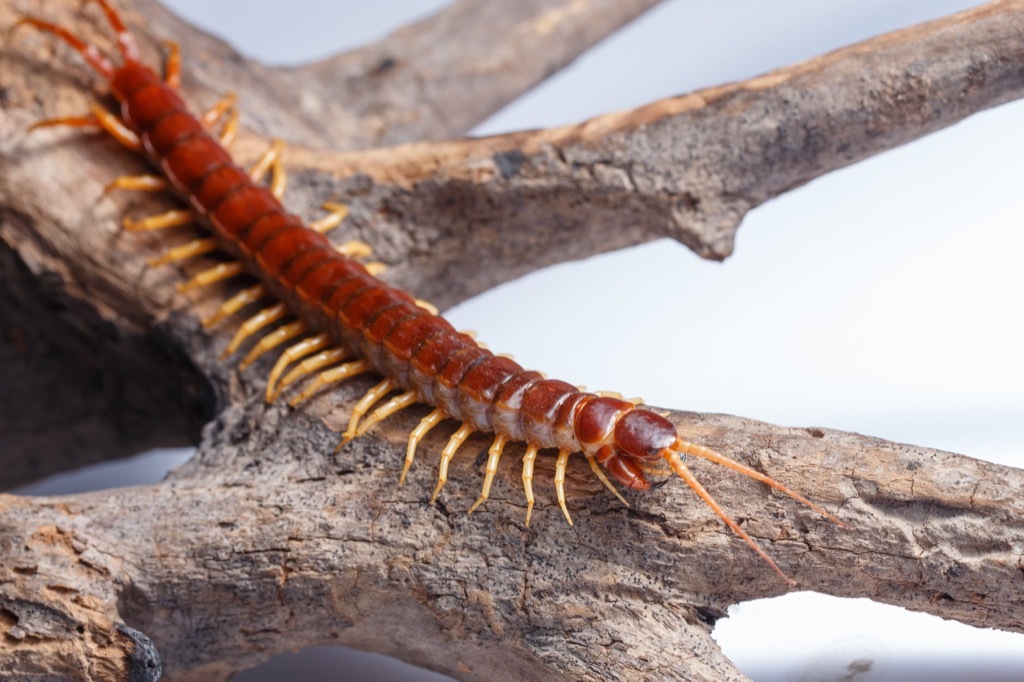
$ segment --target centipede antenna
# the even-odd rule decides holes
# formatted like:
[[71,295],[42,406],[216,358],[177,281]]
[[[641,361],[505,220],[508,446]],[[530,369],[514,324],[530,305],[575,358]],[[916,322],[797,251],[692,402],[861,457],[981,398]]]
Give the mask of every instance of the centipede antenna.
[[123,23],[119,15],[109,4],[106,0],[95,0],[103,10],[111,26],[116,33],[120,51],[122,56],[126,62],[139,62],[139,54],[137,45],[133,35],[129,32]]
[[62,40],[81,55],[84,60],[96,71],[107,80],[113,79],[114,69],[112,62],[94,46],[87,44],[75,35],[61,26],[32,17],[23,17],[16,22],[15,27],[23,25],[30,25],[41,31],[51,34]]
[[678,453],[672,450],[665,450],[663,456],[673,470],[714,512],[720,519],[742,539],[770,566],[775,570],[777,574],[791,586],[796,586],[796,582],[789,578],[760,546],[722,509],[710,494],[693,475],[680,457]]
[[841,527],[846,528],[846,524],[841,521],[828,511],[787,487],[764,474],[727,457],[709,448],[680,439],[670,449],[683,454],[687,454],[703,458],[736,471],[744,475],[759,481],[781,492],[822,515]]

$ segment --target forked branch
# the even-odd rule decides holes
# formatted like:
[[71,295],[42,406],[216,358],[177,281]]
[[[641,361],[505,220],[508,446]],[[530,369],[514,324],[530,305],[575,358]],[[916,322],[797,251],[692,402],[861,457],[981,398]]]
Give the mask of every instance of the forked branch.
[[[708,635],[710,624],[734,601],[780,593],[786,586],[678,482],[620,505],[579,461],[568,466],[568,500],[577,524],[569,529],[540,482],[534,524],[525,529],[516,456],[503,459],[489,502],[467,516],[478,493],[487,442],[471,439],[452,464],[451,481],[434,506],[427,503],[444,434],[426,437],[406,487],[395,489],[408,433],[422,413],[401,414],[331,455],[351,403],[369,384],[355,383],[298,411],[262,402],[267,362],[240,373],[215,357],[228,339],[201,331],[197,318],[217,308],[227,288],[190,302],[173,292],[183,273],[145,266],[166,240],[119,233],[121,217],[150,213],[165,200],[102,194],[109,179],[142,167],[108,140],[50,131],[25,141],[22,133],[34,119],[83,112],[90,97],[84,70],[50,58],[54,47],[32,37],[4,41],[0,78],[6,96],[0,118],[1,386],[18,385],[18,406],[0,409],[4,457],[44,465],[17,471],[22,479],[65,464],[54,455],[72,443],[92,453],[188,438],[211,415],[198,455],[161,485],[45,500],[0,496],[0,671],[39,671],[59,676],[152,679],[154,643],[169,679],[216,679],[279,651],[330,641],[380,651],[463,678],[739,678]],[[1023,2],[997,2],[951,18],[886,36],[765,76],[557,130],[339,154],[291,148],[289,203],[312,218],[323,200],[347,200],[353,208],[345,237],[369,236],[411,290],[445,305],[541,265],[671,234],[710,258],[728,255],[736,225],[750,207],[819,175],[1021,95]],[[682,433],[794,487],[850,525],[844,530],[750,480],[709,464],[689,463],[695,476],[801,586],[833,594],[871,597],[975,624],[1023,631],[1021,471],[946,453],[819,429],[788,429],[728,416],[674,413]],[[202,75],[211,92],[236,87],[247,110],[273,90],[276,102],[296,101],[289,80],[222,79],[212,70]],[[278,109],[258,125],[313,143],[310,127],[275,126],[309,114]],[[67,3],[54,3],[54,18],[92,39],[94,26]],[[445,132],[433,124],[380,137],[363,130],[363,142]],[[134,22],[155,60],[154,37],[169,19],[158,13],[153,27]],[[237,147],[242,159],[254,158],[265,142],[251,135]],[[185,60],[186,90],[202,97],[195,63]],[[537,482],[553,476],[550,458],[539,459]],[[11,25],[14,8],[3,6],[0,29]],[[180,32],[188,56],[195,34]]]

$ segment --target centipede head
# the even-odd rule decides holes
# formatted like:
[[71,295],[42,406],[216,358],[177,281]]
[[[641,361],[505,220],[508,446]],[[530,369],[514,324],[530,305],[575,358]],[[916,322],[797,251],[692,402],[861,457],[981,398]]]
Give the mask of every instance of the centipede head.
[[647,490],[653,487],[644,475],[652,463],[662,459],[718,516],[789,584],[795,584],[742,528],[732,519],[693,475],[683,460],[683,456],[690,455],[706,459],[761,482],[783,493],[821,514],[838,525],[846,526],[826,510],[766,475],[708,448],[683,439],[672,422],[657,413],[611,398],[597,398],[585,404],[577,417],[577,435],[585,448],[589,445],[597,460],[611,476],[630,489]]

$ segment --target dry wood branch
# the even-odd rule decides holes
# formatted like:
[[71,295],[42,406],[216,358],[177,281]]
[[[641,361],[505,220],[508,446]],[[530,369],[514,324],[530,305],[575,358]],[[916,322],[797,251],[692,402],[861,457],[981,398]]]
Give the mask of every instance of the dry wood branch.
[[[570,500],[578,524],[567,528],[547,493],[532,528],[525,528],[516,457],[507,457],[492,501],[474,516],[464,514],[478,491],[484,438],[471,442],[438,506],[426,505],[435,468],[433,457],[422,456],[407,487],[394,487],[412,415],[330,457],[336,436],[298,415],[238,408],[224,414],[207,434],[202,454],[163,485],[40,501],[2,497],[4,554],[14,559],[0,571],[0,612],[19,633],[7,665],[35,663],[67,672],[84,661],[119,660],[135,641],[115,636],[115,625],[124,620],[156,642],[170,680],[208,680],[279,651],[328,641],[379,651],[464,679],[550,678],[725,679],[738,677],[709,638],[710,624],[735,601],[780,593],[785,587],[678,482],[653,494],[629,496],[633,509],[622,508],[579,463],[570,470]],[[799,482],[804,491],[840,514],[852,527],[843,530],[751,483],[709,466],[697,473],[805,588],[840,595],[865,596],[976,624],[1024,631],[1020,544],[1024,515],[1018,496],[1024,473],[959,456],[837,432],[783,428],[733,417],[677,413],[674,417],[693,438],[743,457],[776,478]],[[444,437],[429,438],[423,452],[437,452]],[[543,461],[542,477],[549,480],[552,461]]]
[[[511,101],[574,60],[581,53],[655,4],[658,0],[537,0],[497,3],[480,0],[461,0],[432,16],[362,48],[298,68],[275,68],[242,58],[233,48],[185,23],[154,0],[136,0],[126,19],[156,59],[162,40],[172,36],[191,57],[187,85],[194,96],[216,99],[227,87],[238,92],[244,103],[244,124],[264,135],[273,135],[316,148],[353,149],[462,135]],[[78,29],[84,21],[71,2],[62,7],[46,8],[47,16],[57,17]]]
[[[23,395],[64,419],[89,399],[83,390],[57,405],[47,395],[99,375],[112,382],[111,399],[88,414],[107,433],[83,445],[84,452],[139,444],[117,427],[135,380],[180,397],[174,378],[190,377],[191,398],[138,406],[137,427],[150,439],[180,437],[218,406],[196,458],[162,485],[47,500],[0,496],[0,671],[152,678],[154,641],[170,679],[216,679],[271,653],[325,641],[381,651],[469,680],[508,677],[739,678],[708,636],[709,624],[736,600],[779,593],[785,587],[677,482],[622,509],[577,461],[570,471],[570,505],[579,523],[567,530],[544,488],[535,526],[525,529],[513,456],[507,457],[490,504],[470,518],[463,513],[478,493],[482,440],[470,441],[437,508],[424,504],[442,436],[428,437],[409,486],[394,489],[406,435],[419,414],[405,415],[332,456],[336,426],[366,382],[357,383],[296,412],[260,400],[265,365],[240,374],[214,357],[226,339],[201,332],[195,319],[221,301],[223,290],[201,298],[195,306],[172,292],[180,273],[146,268],[145,259],[173,237],[122,235],[115,228],[123,213],[147,213],[164,200],[102,195],[104,182],[142,166],[105,139],[51,131],[23,139],[28,122],[83,110],[92,76],[62,60],[47,64],[52,45],[33,36],[4,42],[0,75],[6,98],[0,121],[1,292],[3,326],[0,383],[31,376]],[[409,288],[447,303],[543,264],[672,233],[709,257],[727,255],[735,226],[750,207],[825,172],[1020,95],[1022,2],[1004,2],[885,37],[771,75],[563,129],[472,141],[425,144],[341,156],[293,149],[290,203],[311,213],[323,199],[351,198],[355,210],[345,238],[366,230]],[[675,414],[688,435],[799,487],[852,525],[843,531],[754,484],[705,465],[697,474],[804,587],[834,594],[868,596],[968,622],[1022,631],[1022,472],[953,455],[831,431],[788,429],[726,416]],[[57,450],[69,437],[31,421],[32,438],[10,442],[11,421],[0,422],[5,457]],[[58,368],[64,384],[33,371],[36,362]],[[75,29],[92,37],[91,22],[67,12]],[[80,356],[97,364],[93,371],[72,370]],[[250,138],[238,151],[251,158],[258,142]],[[42,291],[60,306],[33,305]],[[23,412],[0,411],[2,420],[24,419]],[[539,480],[551,480],[551,462],[545,459]],[[3,7],[0,28],[11,25],[10,7]],[[467,260],[485,244],[490,257]],[[43,344],[56,333],[66,345]]]

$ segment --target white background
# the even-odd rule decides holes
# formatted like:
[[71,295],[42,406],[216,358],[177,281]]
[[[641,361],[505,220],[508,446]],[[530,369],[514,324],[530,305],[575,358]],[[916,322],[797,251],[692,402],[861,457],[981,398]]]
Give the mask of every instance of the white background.
[[[1024,181],[1024,105],[1012,104],[979,115],[938,134],[811,183],[749,213],[739,233],[735,255],[723,264],[703,262],[678,244],[661,242],[546,270],[467,302],[448,314],[456,326],[475,329],[494,350],[514,352],[518,361],[574,383],[644,396],[650,404],[736,414],[794,426],[825,425],[1024,467],[1024,329],[1021,324]],[[977,3],[951,0],[824,2],[817,0],[736,0],[721,3],[667,2],[583,56],[579,61],[480,127],[479,134],[566,123],[731,80],[743,79],[893,29],[963,9]],[[755,680],[1024,680],[1024,636],[981,630],[869,602],[802,593],[735,606],[714,633],[736,665]],[[411,0],[361,3],[172,0],[170,6],[251,56],[276,64],[293,64],[358,46],[444,4]],[[371,672],[379,657],[342,658],[342,650],[332,647],[275,660],[260,678],[254,670],[236,678],[250,681],[302,674],[305,679],[409,679],[406,672]],[[185,454],[157,453],[134,463],[101,464],[75,478],[64,474],[33,490],[41,493],[156,480]]]

